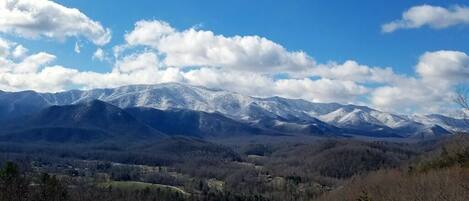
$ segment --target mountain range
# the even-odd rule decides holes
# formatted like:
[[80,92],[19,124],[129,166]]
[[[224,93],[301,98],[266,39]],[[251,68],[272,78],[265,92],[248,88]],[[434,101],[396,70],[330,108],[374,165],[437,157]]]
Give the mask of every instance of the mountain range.
[[0,130],[5,138],[14,139],[14,133],[26,132],[33,136],[44,135],[52,129],[71,129],[86,129],[102,136],[110,136],[128,139],[135,137],[159,137],[175,135],[182,135],[205,138],[210,137],[222,137],[238,135],[297,135],[342,136],[392,137],[401,138],[423,138],[447,135],[457,132],[465,132],[469,130],[469,126],[464,119],[453,118],[437,114],[425,115],[402,115],[385,112],[362,106],[333,103],[315,103],[299,99],[290,99],[279,97],[258,98],[227,91],[177,83],[166,83],[154,85],[134,85],[108,89],[74,90],[55,93],[40,93],[32,91],[6,92],[0,91],[0,120],[4,126]]

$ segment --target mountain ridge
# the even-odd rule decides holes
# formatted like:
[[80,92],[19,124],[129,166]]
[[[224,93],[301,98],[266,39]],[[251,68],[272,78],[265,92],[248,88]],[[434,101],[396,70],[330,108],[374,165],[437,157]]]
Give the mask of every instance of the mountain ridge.
[[[133,85],[111,88],[84,90],[75,90],[53,93],[38,93],[30,91],[22,92],[7,92],[0,95],[0,111],[4,108],[14,108],[6,111],[11,113],[18,109],[14,103],[23,104],[27,106],[32,102],[36,103],[29,106],[30,110],[52,105],[67,105],[96,99],[113,104],[121,108],[138,107],[147,107],[161,110],[182,109],[214,113],[219,113],[229,118],[239,121],[253,123],[271,121],[264,125],[271,129],[283,129],[274,125],[288,124],[290,128],[302,128],[310,126],[316,131],[339,132],[354,135],[366,135],[384,133],[393,133],[398,136],[403,137],[421,136],[421,132],[428,132],[429,126],[439,126],[449,132],[468,131],[469,127],[461,124],[446,124],[448,118],[457,123],[458,119],[439,115],[423,115],[430,120],[424,121],[412,116],[394,114],[373,109],[367,106],[347,105],[336,103],[315,103],[300,99],[290,99],[277,96],[262,98],[243,95],[239,93],[179,83],[164,83],[153,85]],[[23,94],[23,98],[28,98],[37,101],[30,101],[26,104],[22,102],[7,102]],[[20,114],[28,113],[28,110],[18,110]],[[0,114],[0,117],[5,117],[5,114]],[[431,132],[424,135],[431,136]],[[442,133],[432,133],[438,135]],[[25,92],[28,96],[24,97]]]
[[22,121],[0,130],[1,135],[0,139],[4,141],[26,141],[79,142],[88,142],[116,140],[125,141],[136,141],[144,139],[154,139],[166,137],[166,134],[163,133],[137,121],[135,118],[123,110],[110,104],[97,100],[77,104],[60,106],[56,105],[45,108],[36,113],[22,119]]

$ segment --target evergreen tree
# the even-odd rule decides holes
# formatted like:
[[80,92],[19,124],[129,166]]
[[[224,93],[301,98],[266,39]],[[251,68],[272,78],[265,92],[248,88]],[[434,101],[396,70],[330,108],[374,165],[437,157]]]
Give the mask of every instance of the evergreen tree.
[[66,187],[55,177],[57,176],[51,176],[48,174],[43,174],[41,177],[41,181],[37,198],[38,201],[64,201],[68,200],[68,195]]
[[20,172],[15,164],[11,162],[7,162],[4,168],[0,170],[0,201],[23,201],[27,200],[28,196],[28,183],[24,176],[20,174]]

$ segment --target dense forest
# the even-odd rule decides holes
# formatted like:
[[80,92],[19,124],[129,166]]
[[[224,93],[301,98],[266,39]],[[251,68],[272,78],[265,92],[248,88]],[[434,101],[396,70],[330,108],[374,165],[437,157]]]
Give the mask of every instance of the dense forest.
[[81,201],[104,200],[122,201],[145,200],[177,201],[202,200],[270,200],[274,201],[295,200],[461,200],[469,200],[469,138],[463,134],[451,137],[410,143],[383,141],[363,141],[347,139],[320,139],[309,142],[267,143],[246,143],[235,146],[222,145],[189,138],[174,138],[144,145],[138,144],[123,147],[110,144],[100,145],[74,145],[52,146],[45,144],[2,144],[0,158],[0,201],[44,200],[53,201]]

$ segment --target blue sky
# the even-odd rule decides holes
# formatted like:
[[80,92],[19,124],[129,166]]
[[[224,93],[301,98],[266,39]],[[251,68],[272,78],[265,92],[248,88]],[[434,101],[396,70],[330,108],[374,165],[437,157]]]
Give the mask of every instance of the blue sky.
[[[177,82],[221,88],[253,96],[282,96],[320,102],[336,102],[366,105],[387,111],[406,113],[448,112],[452,108],[451,100],[456,88],[467,83],[469,76],[469,4],[463,0],[433,1],[378,1],[374,0],[350,1],[314,1],[310,0],[286,1],[248,0],[226,1],[206,0],[202,1],[108,0],[93,1],[89,0],[22,0],[16,1],[0,0],[0,66],[0,90],[15,91],[28,89],[46,92],[52,92],[75,88],[86,89],[100,87],[114,87],[131,84],[155,84],[165,82]],[[74,51],[76,45],[80,46],[79,52]]]
[[[336,0],[326,1],[303,0],[293,1],[274,1],[264,0],[256,1],[244,0],[228,1],[206,0],[201,1],[173,0],[163,1],[153,0],[127,1],[102,0],[98,1],[88,0],[62,0],[56,1],[68,7],[78,8],[93,19],[100,21],[103,25],[112,29],[113,37],[110,45],[122,43],[124,33],[131,30],[135,22],[142,19],[155,19],[167,21],[175,28],[184,29],[195,26],[228,36],[239,35],[259,35],[281,44],[290,50],[303,50],[320,62],[337,61],[341,62],[351,59],[373,66],[386,66],[393,67],[398,73],[414,74],[413,68],[421,54],[425,52],[445,49],[469,52],[469,45],[460,41],[469,41],[469,31],[467,27],[459,26],[437,31],[427,28],[416,30],[406,30],[398,31],[392,34],[382,34],[380,28],[384,22],[391,21],[399,17],[403,11],[415,5],[428,4],[442,6],[461,4],[465,1],[418,1],[414,0],[404,1],[365,0],[355,1],[340,1]],[[77,56],[87,57],[82,60],[76,59],[77,55],[72,52],[65,52],[61,58],[67,64],[86,69],[103,64],[95,63],[86,58],[94,51],[91,47],[86,53]],[[66,44],[47,43],[59,54],[63,48],[73,49],[75,41],[70,39]],[[108,70],[112,67],[108,66],[101,70]],[[41,40],[37,46],[44,45]]]

